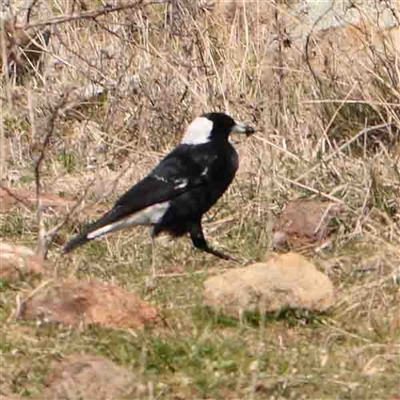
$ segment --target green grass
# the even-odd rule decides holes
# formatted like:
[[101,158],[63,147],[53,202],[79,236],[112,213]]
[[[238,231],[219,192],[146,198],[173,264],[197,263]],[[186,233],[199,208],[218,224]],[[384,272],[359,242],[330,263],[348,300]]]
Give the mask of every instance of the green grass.
[[[0,316],[2,320],[1,360],[14,377],[9,383],[10,391],[28,397],[40,394],[52,361],[69,354],[82,352],[102,355],[140,375],[142,381],[152,381],[161,385],[154,392],[172,399],[175,392],[185,397],[222,399],[236,397],[262,399],[271,396],[280,396],[284,398],[330,398],[334,395],[341,399],[382,398],[395,390],[397,383],[398,362],[397,357],[399,332],[390,330],[390,323],[399,289],[390,281],[371,290],[385,292],[385,301],[382,305],[380,298],[372,299],[368,295],[363,301],[370,301],[368,310],[357,298],[322,315],[290,309],[265,316],[248,312],[241,321],[215,313],[201,305],[201,283],[208,274],[194,274],[189,270],[182,276],[160,278],[150,292],[146,289],[145,280],[149,273],[149,259],[143,262],[143,269],[135,268],[134,258],[130,258],[128,265],[120,258],[112,257],[104,247],[105,243],[100,241],[77,252],[63,268],[66,275],[75,267],[75,262],[87,264],[89,269],[80,271],[78,275],[82,277],[94,275],[103,280],[116,279],[117,283],[139,293],[159,309],[160,319],[155,328],[136,333],[93,326],[78,330],[56,326],[10,321],[9,316],[13,309],[15,296],[19,289],[29,293],[30,285],[28,281],[18,286],[3,285],[0,294],[2,299]],[[173,241],[166,258],[192,257],[193,272],[203,267],[204,256]],[[357,285],[370,284],[379,277],[349,274],[349,278],[342,274],[336,281],[343,293]],[[341,250],[341,256],[346,254],[350,263],[354,262],[364,247],[355,243]],[[160,273],[167,267],[163,256],[156,259]],[[115,237],[108,240],[113,249],[119,239]]]
[[[29,346],[22,340],[7,338],[1,345],[2,360],[17,366],[12,383],[12,391],[24,395],[39,393],[50,362],[60,356],[79,351],[100,354],[137,373],[141,371],[142,379],[161,382],[172,390],[176,385],[187,395],[203,398],[219,398],[241,392],[244,397],[249,390],[255,390],[255,398],[261,399],[274,394],[291,398],[304,395],[320,398],[337,393],[342,399],[356,399],[369,394],[370,398],[379,397],[396,387],[397,356],[387,336],[383,344],[377,337],[357,338],[353,332],[344,330],[338,333],[323,324],[294,324],[285,320],[270,321],[262,326],[244,324],[240,326],[215,325],[213,321],[204,320],[203,326],[194,325],[181,331],[173,328],[163,332],[145,332],[133,335],[127,332],[110,330],[97,327],[89,327],[79,333],[63,328],[50,327],[36,328],[32,325],[27,333],[36,346]],[[385,372],[362,370],[373,357],[377,357],[377,363]]]

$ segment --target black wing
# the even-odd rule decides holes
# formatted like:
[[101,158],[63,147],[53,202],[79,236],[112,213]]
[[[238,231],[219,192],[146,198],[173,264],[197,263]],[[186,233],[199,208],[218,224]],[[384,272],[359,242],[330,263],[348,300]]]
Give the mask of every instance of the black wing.
[[186,145],[180,145],[161,161],[157,167],[145,178],[134,186],[116,201],[115,207],[121,207],[129,209],[131,213],[141,210],[151,205],[170,200],[183,193],[191,190],[204,184],[207,179],[207,172],[211,167],[217,156],[209,147],[204,145],[195,147]]
[[208,171],[218,155],[206,144],[198,146],[180,145],[162,160],[154,170],[146,177],[135,185],[118,199],[111,210],[94,223],[86,227],[82,233],[73,239],[65,246],[64,251],[67,252],[78,246],[87,242],[87,234],[130,215],[154,204],[165,202],[206,183]]

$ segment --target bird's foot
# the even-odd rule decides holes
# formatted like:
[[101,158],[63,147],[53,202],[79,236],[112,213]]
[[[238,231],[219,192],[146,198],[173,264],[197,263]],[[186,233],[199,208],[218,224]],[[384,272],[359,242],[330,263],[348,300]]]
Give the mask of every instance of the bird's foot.
[[206,248],[200,249],[219,258],[228,261],[232,261],[238,263],[240,263],[240,261],[232,256],[215,249],[214,249],[211,247],[207,246]]

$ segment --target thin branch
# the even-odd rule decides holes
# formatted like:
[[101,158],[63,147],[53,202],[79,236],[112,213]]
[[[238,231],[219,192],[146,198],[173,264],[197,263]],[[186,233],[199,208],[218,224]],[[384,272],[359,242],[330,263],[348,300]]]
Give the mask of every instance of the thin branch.
[[52,242],[55,236],[58,232],[64,225],[68,223],[72,216],[74,215],[75,211],[79,209],[86,199],[89,190],[94,181],[94,179],[92,179],[86,187],[82,195],[70,210],[63,220],[50,230],[46,232],[45,236],[46,242],[46,251]]
[[335,151],[326,157],[321,160],[311,168],[307,171],[295,179],[297,183],[302,180],[312,172],[316,170],[321,164],[325,164],[340,153],[354,142],[360,137],[369,133],[369,132],[386,128],[388,128],[393,125],[389,123],[385,123],[381,124],[368,127],[363,129],[354,136],[349,140],[342,145]]
[[[1,117],[0,118],[0,177],[4,177],[4,173],[6,162],[6,156],[5,147],[6,149],[5,142],[5,125],[3,116]],[[0,99],[0,109],[3,110],[4,105],[3,103],[3,99]]]
[[349,208],[352,208],[342,200],[329,194],[313,188],[310,186],[303,184],[302,184],[295,180],[292,180],[283,176],[279,176],[279,178],[293,185],[309,191],[322,197],[334,202],[345,206]]
[[86,12],[72,14],[72,15],[56,17],[45,21],[29,24],[22,27],[24,29],[36,28],[40,27],[56,25],[63,23],[86,19],[93,19],[103,15],[106,15],[112,13],[131,9],[136,8],[140,6],[148,6],[156,4],[164,4],[167,0],[155,0],[146,2],[143,0],[138,0],[137,2],[123,5],[115,7],[105,7]]
[[[35,164],[34,170],[36,191],[37,207],[37,217],[39,229],[38,242],[38,248],[37,252],[45,259],[48,249],[45,238],[45,230],[43,220],[43,211],[41,195],[41,179],[40,181],[41,166],[44,160],[47,147],[54,132],[55,124],[57,118],[59,114],[59,110],[64,106],[67,99],[69,93],[63,94],[60,100],[53,109],[52,107],[50,118],[47,123],[47,130],[45,138],[41,146],[40,153]],[[31,110],[31,115],[34,115],[33,110]],[[34,126],[34,121],[31,121],[32,126]]]
[[26,24],[29,24],[30,19],[33,8],[35,7],[39,0],[32,0],[32,1],[29,7],[28,8],[26,16]]

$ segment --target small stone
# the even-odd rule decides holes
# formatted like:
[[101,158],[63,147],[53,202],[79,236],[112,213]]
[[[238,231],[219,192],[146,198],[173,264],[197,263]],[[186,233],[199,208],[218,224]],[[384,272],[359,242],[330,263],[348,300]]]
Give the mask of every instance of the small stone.
[[290,253],[271,257],[267,262],[254,264],[247,267],[238,268],[207,279],[204,284],[203,300],[205,305],[209,306],[215,310],[238,318],[243,311],[274,312],[286,307],[303,309],[313,311],[322,312],[332,306],[334,299],[334,291],[332,283],[328,277],[317,269],[313,264],[297,253]]

